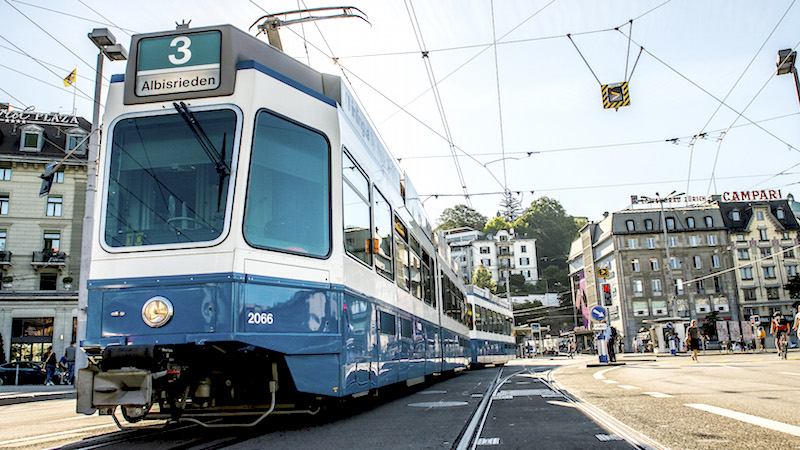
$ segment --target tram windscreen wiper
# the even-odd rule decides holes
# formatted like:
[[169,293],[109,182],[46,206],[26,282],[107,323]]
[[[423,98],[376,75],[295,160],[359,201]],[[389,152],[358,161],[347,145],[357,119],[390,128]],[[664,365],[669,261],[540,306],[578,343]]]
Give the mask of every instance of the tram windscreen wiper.
[[224,179],[229,176],[231,171],[229,166],[225,161],[225,156],[227,133],[223,134],[222,152],[218,151],[203,129],[199,122],[184,102],[173,102],[174,107],[186,122],[203,150],[214,164],[219,177],[218,190],[218,210],[220,208]]

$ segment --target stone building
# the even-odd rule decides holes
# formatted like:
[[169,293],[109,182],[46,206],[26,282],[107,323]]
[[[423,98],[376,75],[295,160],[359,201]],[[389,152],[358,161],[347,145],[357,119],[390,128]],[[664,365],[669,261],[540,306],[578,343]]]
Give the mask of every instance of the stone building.
[[[2,339],[2,360],[41,360],[51,344],[59,357],[76,337],[79,272],[86,183],[86,154],[90,124],[82,118],[63,114],[11,109],[6,105],[0,105],[0,276],[2,280],[0,291],[0,335]],[[54,175],[52,187],[49,194],[40,197],[41,177],[48,165],[63,160],[63,164]],[[76,151],[65,160],[66,154],[77,147]]]
[[524,277],[526,282],[535,284],[539,279],[536,246],[536,240],[515,234],[513,231],[501,230],[482,238],[472,241],[471,245],[473,270],[481,265],[487,268],[496,284],[503,284],[510,274],[520,274]]

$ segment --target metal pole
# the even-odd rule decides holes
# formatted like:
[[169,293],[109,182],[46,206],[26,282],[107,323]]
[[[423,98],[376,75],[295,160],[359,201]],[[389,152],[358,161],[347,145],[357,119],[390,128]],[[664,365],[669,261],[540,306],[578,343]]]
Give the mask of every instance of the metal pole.
[[674,300],[675,291],[673,275],[672,271],[667,230],[666,225],[665,214],[663,204],[665,198],[658,197],[661,209],[661,216],[662,228],[664,236],[664,243],[666,252],[669,284],[669,300],[671,313],[673,317],[677,317],[677,313],[675,305],[675,298]]
[[796,86],[796,90],[798,95],[798,100],[800,103],[800,79],[798,79],[798,74],[797,70],[795,66],[792,66],[792,74],[793,74]]
[[[98,132],[93,132],[100,127],[100,106],[103,66],[105,57],[101,48],[97,57],[95,86],[92,125],[93,131],[90,138],[87,155],[86,196],[83,223],[78,305],[78,326],[77,335],[78,343],[85,338],[86,334],[88,299],[88,281],[90,269],[94,218],[94,210],[96,187],[98,148],[100,136]],[[84,352],[76,350],[76,369],[85,368],[88,361]]]

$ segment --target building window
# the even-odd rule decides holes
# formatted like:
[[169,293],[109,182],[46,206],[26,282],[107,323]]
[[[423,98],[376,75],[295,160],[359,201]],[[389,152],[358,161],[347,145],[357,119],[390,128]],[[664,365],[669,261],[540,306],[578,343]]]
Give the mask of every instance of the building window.
[[7,231],[5,230],[0,230],[0,251],[5,251],[6,249],[6,243]]
[[783,209],[782,208],[778,208],[776,211],[776,217],[781,220],[785,218],[785,214]]
[[770,247],[763,247],[765,248],[760,248],[760,257],[763,259],[771,258],[772,255]]
[[767,279],[774,279],[776,278],[776,274],[775,269],[773,266],[766,266],[768,267],[763,267],[764,278]]
[[690,236],[690,245],[694,247],[696,247],[698,244],[698,236]]
[[520,253],[526,253],[527,251],[526,245],[521,245],[520,248]]
[[782,238],[783,240],[787,240],[790,239],[790,234],[787,232],[783,232],[782,234]]
[[743,234],[737,234],[736,236],[736,240],[739,242],[744,242],[745,240],[745,235]]
[[738,259],[742,260],[746,260],[750,259],[749,254],[749,249],[743,248],[745,249],[737,249],[737,255]]
[[639,259],[632,259],[631,262],[632,271],[635,272],[640,272],[640,264]]
[[731,219],[734,221],[740,221],[741,219],[740,214],[738,210],[732,210],[731,213]]
[[39,281],[39,290],[52,291],[57,290],[57,283],[58,273],[41,273]]
[[712,267],[715,268],[719,268],[720,266],[720,262],[719,255],[712,255]]
[[43,361],[47,355],[46,351],[48,347],[52,345],[53,329],[54,318],[50,317],[41,317],[39,318],[13,318],[12,320],[10,361]]
[[645,219],[644,223],[645,225],[645,229],[648,230],[653,230],[653,221],[650,219]]
[[754,301],[757,299],[757,295],[756,290],[755,288],[744,288],[743,291],[743,297],[745,301]]
[[720,293],[724,292],[723,291],[723,285],[722,280],[720,277],[716,276],[713,279],[715,292]]
[[484,267],[489,267],[491,264],[491,260],[489,259],[483,259],[482,258],[481,263]]
[[642,296],[643,294],[643,284],[642,280],[633,280],[633,291],[635,296]]
[[785,266],[787,277],[792,277],[797,275],[798,274],[797,267],[796,265],[789,265]]
[[53,217],[60,217],[62,214],[62,197],[58,196],[48,196],[47,203],[46,216]]
[[684,285],[683,280],[679,278],[674,280],[674,291],[676,295],[683,295],[684,293]]
[[371,236],[371,228],[370,188],[369,180],[347,153],[343,153],[343,210],[345,250],[354,257],[371,266],[374,251],[373,247],[377,247]]
[[673,218],[666,218],[666,226],[668,230],[674,230],[675,228],[675,219]]
[[489,254],[490,252],[490,248],[486,246],[482,246],[481,248],[480,246],[480,253],[483,254]]
[[59,232],[45,232],[43,237],[44,241],[43,250],[51,250],[55,252],[59,251],[60,245],[60,237],[61,237]]
[[770,300],[778,300],[780,297],[779,290],[781,290],[777,287],[768,287],[766,288],[767,298]]
[[763,220],[764,220],[764,215],[763,211],[757,211],[756,214],[756,219],[760,221]]
[[53,177],[53,183],[57,183],[62,184],[64,183],[64,171],[62,170],[58,170],[60,171],[56,171]]
[[651,279],[651,283],[653,294],[654,296],[658,296],[662,295],[662,283],[660,279],[653,279],[652,281]]
[[11,168],[9,167],[0,167],[0,181],[9,181],[11,178]]
[[530,259],[526,257],[527,258],[521,258],[519,259],[520,263],[520,265],[524,265],[526,266],[530,264]]
[[72,149],[76,149],[74,153],[80,155],[85,154],[88,147],[88,132],[81,128],[76,127],[71,129],[66,132],[66,150],[68,154]]
[[0,215],[7,215],[9,210],[9,195],[7,194],[0,194]]
[[744,268],[740,268],[740,274],[742,279],[745,280],[751,280],[753,279],[752,268],[750,267],[742,267]]
[[711,216],[707,216],[704,218],[706,227],[710,227],[709,228],[713,227],[713,220]]
[[635,231],[635,225],[633,220],[628,220],[627,219],[626,224],[627,231],[631,231],[629,232]]
[[630,249],[634,249],[638,248],[638,240],[636,239],[630,239],[629,238],[628,243]]
[[503,242],[507,240],[507,236],[504,235],[500,235],[499,238],[499,240]]
[[759,229],[759,238],[761,241],[765,241],[768,240],[767,230],[765,229]]
[[693,259],[693,267],[696,269],[700,269],[702,268],[702,264],[700,256],[694,256]]
[[656,271],[659,270],[659,263],[657,258],[650,258],[650,267],[652,271]]
[[31,124],[21,128],[20,150],[28,152],[38,152],[42,149],[44,141],[44,128]]
[[695,228],[695,221],[693,217],[688,217],[687,220],[687,227],[691,229]]
[[671,268],[674,269],[680,269],[681,267],[680,259],[679,259],[676,257],[670,257],[669,262]]
[[708,245],[712,246],[717,245],[717,236],[712,234],[708,236]]
[[669,246],[672,247],[677,247],[677,238],[675,237],[669,237]]
[[655,248],[655,238],[647,238],[648,248],[653,249]]
[[700,294],[704,294],[705,292],[705,280],[703,279],[699,279],[701,280],[697,280],[696,284],[697,288],[697,293]]

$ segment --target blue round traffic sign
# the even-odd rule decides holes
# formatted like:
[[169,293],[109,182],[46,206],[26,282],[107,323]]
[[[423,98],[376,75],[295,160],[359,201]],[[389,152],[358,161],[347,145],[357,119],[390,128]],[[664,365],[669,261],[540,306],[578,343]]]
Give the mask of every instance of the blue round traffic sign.
[[591,310],[591,316],[594,320],[599,321],[605,320],[607,316],[607,312],[605,308],[602,306],[594,306]]

